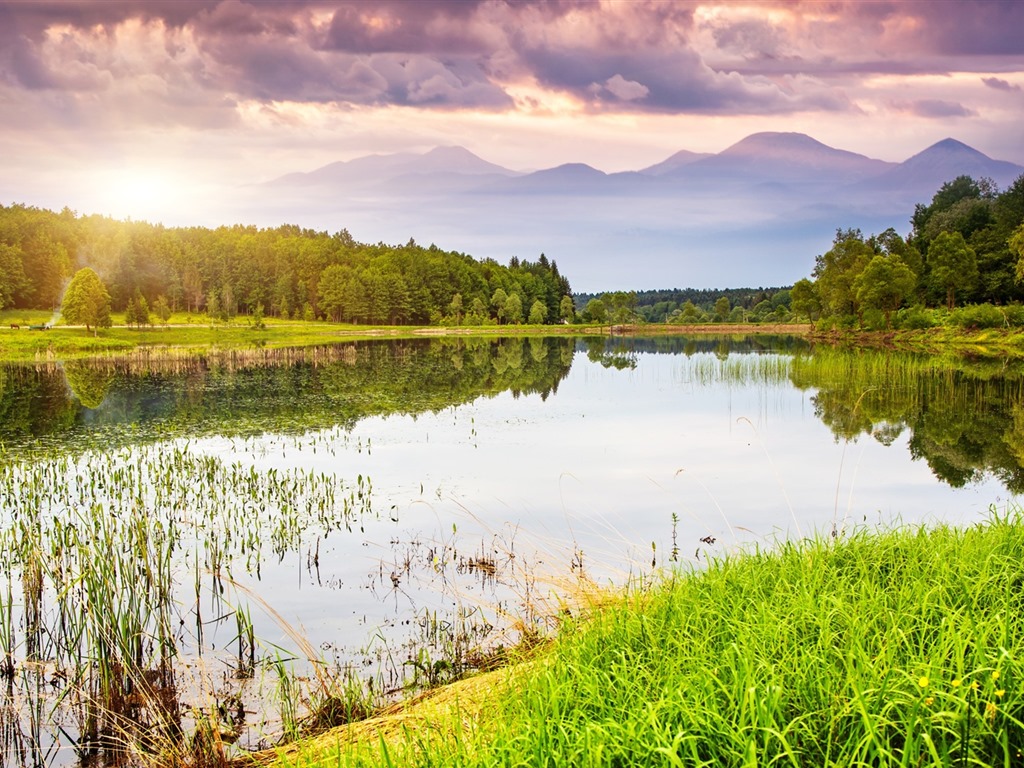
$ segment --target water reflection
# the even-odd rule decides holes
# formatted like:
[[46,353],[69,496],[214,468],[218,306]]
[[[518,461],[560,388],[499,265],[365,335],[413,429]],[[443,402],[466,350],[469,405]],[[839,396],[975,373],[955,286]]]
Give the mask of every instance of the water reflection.
[[[0,440],[9,458],[42,450],[59,452],[183,437],[295,434],[332,427],[349,428],[367,416],[432,412],[502,393],[552,395],[569,372],[577,348],[602,367],[624,371],[635,370],[640,354],[712,356],[725,365],[713,374],[723,386],[775,379],[811,393],[814,413],[840,440],[869,436],[888,445],[907,432],[911,457],[925,460],[937,478],[957,488],[993,473],[1011,493],[1024,492],[1024,365],[997,358],[928,356],[888,351],[853,351],[811,346],[800,338],[759,336],[619,338],[602,336],[586,338],[432,339],[364,342],[307,350],[263,350],[171,358],[141,355],[134,358],[0,367]],[[783,363],[753,374],[746,355],[773,354]],[[707,362],[693,369],[709,386]]]
[[867,435],[888,446],[906,431],[911,457],[925,460],[937,478],[956,488],[981,480],[987,472],[994,476],[1012,493],[1024,492],[1024,366],[1004,360],[928,356],[868,350],[858,352],[819,348],[813,355],[799,356],[793,361],[791,379],[798,388],[812,390],[815,416],[830,428],[837,439],[848,440]]
[[0,439],[10,456],[42,448],[58,451],[124,445],[151,440],[214,435],[243,436],[268,432],[293,434],[337,426],[347,427],[373,414],[412,414],[435,411],[499,393],[551,395],[570,369],[575,348],[574,340],[563,338],[372,341],[304,350],[265,350],[167,358],[141,353],[132,358],[9,366],[0,369]]

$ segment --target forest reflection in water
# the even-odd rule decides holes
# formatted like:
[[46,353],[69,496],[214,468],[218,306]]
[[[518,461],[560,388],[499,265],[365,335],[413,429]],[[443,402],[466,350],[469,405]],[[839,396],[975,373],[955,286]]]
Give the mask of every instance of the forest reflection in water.
[[[925,460],[938,478],[958,488],[991,472],[1014,494],[1024,489],[1024,363],[996,357],[937,356],[882,350],[843,350],[783,337],[529,338],[374,341],[308,350],[285,350],[172,357],[148,356],[0,367],[0,439],[10,459],[24,451],[62,451],[184,437],[294,434],[337,426],[351,427],[364,417],[437,411],[501,393],[552,395],[569,373],[577,348],[603,367],[630,371],[641,354],[694,356],[692,376],[711,387],[787,382],[811,394],[815,414],[840,441],[866,436],[887,444],[906,432],[912,457]],[[765,370],[767,353],[772,356],[772,371]]]

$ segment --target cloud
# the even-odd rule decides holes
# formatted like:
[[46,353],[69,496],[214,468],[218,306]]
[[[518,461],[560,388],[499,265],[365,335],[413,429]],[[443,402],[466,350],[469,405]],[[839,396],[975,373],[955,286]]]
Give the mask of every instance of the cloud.
[[608,79],[604,85],[604,89],[617,98],[623,101],[632,101],[644,98],[650,93],[649,89],[641,83],[623,78],[621,75],[617,74]]
[[[0,80],[16,88],[59,95],[79,110],[105,110],[104,100],[142,91],[156,115],[137,115],[141,121],[158,119],[159,112],[200,125],[236,101],[363,105],[409,105],[438,110],[513,110],[511,93],[529,92],[522,101],[548,96],[586,111],[716,115],[777,115],[816,111],[853,112],[864,99],[884,99],[861,88],[863,76],[1009,70],[991,66],[991,53],[1024,57],[1024,2],[943,2],[942,13],[913,0],[866,3],[849,0],[765,0],[755,3],[648,0],[341,0],[110,0],[100,3],[39,0],[29,3],[0,3]],[[974,112],[956,103],[922,94],[899,109],[923,116],[967,116]],[[987,88],[1009,90],[1009,81],[985,77]],[[126,105],[115,102],[116,114],[127,115]]]
[[995,77],[986,77],[981,80],[987,86],[996,90],[1013,92],[1014,91],[1021,91],[1022,89],[1020,85],[1012,84],[1006,80]]
[[976,112],[956,102],[934,99],[921,99],[919,100],[904,101],[894,100],[889,102],[889,106],[893,109],[902,112],[926,118],[967,117],[976,116]]

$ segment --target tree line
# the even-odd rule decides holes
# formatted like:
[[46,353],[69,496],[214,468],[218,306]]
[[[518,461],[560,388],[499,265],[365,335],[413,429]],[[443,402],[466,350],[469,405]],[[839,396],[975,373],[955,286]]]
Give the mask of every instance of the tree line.
[[[660,289],[636,291],[629,294],[633,296],[631,310],[637,319],[649,323],[700,322],[712,322],[719,319],[725,306],[721,301],[725,297],[729,308],[725,310],[726,320],[735,315],[744,320],[779,319],[766,317],[783,307],[789,309],[789,288],[775,287],[709,289],[687,288]],[[607,315],[610,307],[612,312],[622,303],[612,293],[579,293],[574,295],[578,312],[585,312],[590,302],[596,299],[602,303],[597,306],[599,313],[602,305]]]
[[81,216],[67,209],[57,212],[17,204],[0,207],[0,308],[57,309],[71,277],[86,267],[96,273],[107,293],[112,311],[127,312],[129,323],[148,318],[148,310],[200,313],[227,320],[238,314],[373,324],[420,324],[553,323],[572,318],[571,286],[554,262],[542,254],[535,262],[512,257],[507,265],[409,241],[406,245],[360,244],[344,229],[333,234],[289,225],[272,228],[239,225],[214,228],[194,227],[173,228],[145,222],[121,221],[98,215]]
[[[892,229],[865,237],[859,229],[838,229],[831,250],[817,257],[812,277],[798,281],[791,290],[792,311],[820,320],[823,326],[894,327],[927,327],[948,318],[951,323],[974,327],[1001,324],[1024,325],[1024,310],[1018,306],[1024,297],[1024,174],[1001,192],[992,180],[961,176],[942,185],[929,204],[917,204],[911,222],[911,231],[905,238]],[[975,306],[958,310],[958,304]]]
[[792,320],[790,288],[755,288],[697,289],[672,289],[623,292],[619,291],[591,294],[575,294],[575,300],[579,318],[584,322],[696,324],[709,323],[788,322]]

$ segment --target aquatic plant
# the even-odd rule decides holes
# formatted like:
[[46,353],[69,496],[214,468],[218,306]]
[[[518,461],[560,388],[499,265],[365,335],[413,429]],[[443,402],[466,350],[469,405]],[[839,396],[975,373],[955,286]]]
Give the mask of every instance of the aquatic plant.
[[207,624],[235,618],[238,680],[251,678],[257,664],[257,642],[248,608],[226,605],[225,587],[232,583],[234,572],[258,574],[263,557],[297,551],[305,530],[334,531],[371,512],[367,478],[350,485],[335,476],[310,470],[264,471],[193,450],[187,441],[35,462],[0,461],[0,589],[5,597],[0,612],[0,674],[12,688],[41,688],[47,680],[55,693],[45,697],[23,697],[58,712],[73,713],[76,725],[60,728],[84,756],[126,749],[125,738],[136,747],[171,738],[184,727],[178,694],[206,683],[185,679],[188,661],[204,654],[203,635]]

